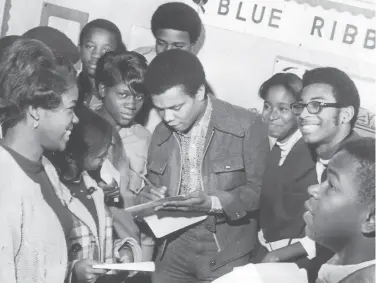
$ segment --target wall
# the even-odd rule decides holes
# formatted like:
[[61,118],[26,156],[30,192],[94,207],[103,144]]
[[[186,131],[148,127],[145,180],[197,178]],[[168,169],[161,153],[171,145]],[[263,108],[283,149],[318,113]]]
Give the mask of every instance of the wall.
[[[209,82],[218,96],[235,104],[250,108],[261,108],[261,102],[257,95],[258,89],[262,82],[272,76],[275,56],[283,56],[318,65],[338,67],[349,73],[365,77],[374,77],[375,66],[371,64],[337,56],[334,50],[324,52],[301,48],[291,45],[223,29],[207,26],[205,36],[205,43],[199,55],[205,67]],[[149,28],[151,16],[158,5],[169,1],[163,0],[51,0],[47,2],[90,13],[89,20],[100,17],[109,19],[120,27],[126,44],[137,47],[138,43],[152,43],[152,36],[146,30],[145,37],[131,40],[132,26],[136,26],[144,28]],[[20,34],[32,27],[39,25],[40,18],[43,2],[42,0],[12,0],[11,18],[9,22],[8,34]],[[372,97],[374,104],[376,106],[376,99]],[[192,3],[187,0],[181,2]]]

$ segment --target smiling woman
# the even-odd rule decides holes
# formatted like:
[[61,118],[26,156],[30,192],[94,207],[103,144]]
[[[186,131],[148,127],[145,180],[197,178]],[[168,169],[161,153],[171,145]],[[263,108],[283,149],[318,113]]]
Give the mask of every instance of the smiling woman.
[[0,264],[4,267],[0,273],[0,282],[64,282],[67,258],[65,240],[60,217],[58,218],[47,199],[51,195],[59,192],[60,184],[56,172],[50,162],[42,156],[45,150],[63,150],[69,138],[70,132],[77,119],[73,110],[78,96],[77,89],[69,87],[64,75],[59,74],[56,70],[55,62],[52,51],[45,45],[39,41],[27,39],[20,39],[11,45],[4,54],[0,63],[0,121],[5,133],[4,139],[0,145],[0,225],[5,229],[0,235]]
[[297,131],[298,127],[297,120],[296,118],[290,109],[290,105],[296,101],[302,89],[302,83],[298,76],[290,73],[278,73],[262,84],[259,91],[259,95],[264,101],[264,105],[262,115],[268,125],[269,136],[283,142],[289,139],[293,133]]
[[262,258],[265,253],[288,245],[297,241],[305,235],[301,228],[303,224],[304,203],[308,198],[307,187],[317,183],[315,168],[315,161],[308,146],[304,143],[301,133],[298,128],[298,122],[290,107],[299,97],[302,87],[302,80],[297,76],[290,73],[277,73],[264,83],[260,88],[259,95],[264,101],[264,106],[262,114],[268,126],[269,136],[278,139],[269,154],[266,168],[264,172],[260,200],[260,225],[259,240],[262,245],[258,252],[258,257]]

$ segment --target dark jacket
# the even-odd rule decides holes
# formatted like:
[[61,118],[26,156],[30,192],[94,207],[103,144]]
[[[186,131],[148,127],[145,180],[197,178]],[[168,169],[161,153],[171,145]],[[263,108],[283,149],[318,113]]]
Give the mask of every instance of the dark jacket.
[[[266,126],[259,115],[217,99],[212,98],[212,113],[205,144],[205,150],[202,166],[202,186],[204,191],[211,195],[219,198],[224,211],[224,217],[208,216],[204,228],[216,234],[221,250],[218,254],[212,267],[213,270],[248,253],[253,249],[257,236],[257,223],[252,214],[259,209],[259,201],[262,177],[264,170],[267,153],[269,152],[269,144]],[[181,177],[181,159],[180,146],[172,131],[164,123],[160,123],[156,128],[152,137],[149,149],[147,167],[149,180],[156,186],[166,186],[168,190],[168,195],[173,196],[179,193]]]
[[304,236],[304,224],[303,215],[305,211],[304,203],[309,197],[307,188],[312,185],[317,184],[316,161],[315,155],[304,141],[301,137],[288,154],[283,164],[279,167],[280,154],[274,147],[269,154],[265,171],[263,178],[260,203],[260,226],[267,241],[271,242],[283,239],[300,238]]

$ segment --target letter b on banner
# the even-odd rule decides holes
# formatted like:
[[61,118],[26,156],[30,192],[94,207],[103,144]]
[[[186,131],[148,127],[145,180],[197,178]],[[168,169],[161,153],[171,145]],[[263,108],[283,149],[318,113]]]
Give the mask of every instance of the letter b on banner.
[[218,14],[220,15],[224,15],[224,16],[228,14],[229,12],[229,10],[230,0],[220,0],[218,10]]
[[355,42],[355,38],[358,32],[358,30],[356,26],[349,24],[347,24],[346,27],[345,32],[343,38],[343,43],[352,44]]
[[374,30],[368,29],[366,33],[366,34],[363,47],[369,49],[375,49],[375,47],[376,31]]

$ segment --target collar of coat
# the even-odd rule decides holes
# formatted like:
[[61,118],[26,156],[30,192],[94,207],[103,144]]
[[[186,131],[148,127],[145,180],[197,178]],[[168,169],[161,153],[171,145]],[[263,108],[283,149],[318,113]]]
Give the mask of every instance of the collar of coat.
[[[212,104],[212,111],[211,118],[209,124],[209,130],[213,129],[240,137],[243,137],[245,134],[244,128],[240,125],[235,115],[233,115],[234,111],[234,106],[228,103],[223,101],[216,98],[211,95],[210,97]],[[162,121],[157,127],[155,134],[156,144],[160,145],[167,141],[171,137],[173,130],[164,123]]]
[[83,179],[86,188],[94,187],[95,191],[91,195],[95,205],[97,211],[99,228],[98,228],[92,215],[85,206],[80,200],[72,196],[70,191],[63,183],[59,182],[59,186],[54,186],[56,194],[64,205],[79,219],[87,226],[95,237],[100,239],[104,239],[105,237],[106,214],[104,200],[104,195],[102,189],[98,187],[97,183],[90,177],[85,170],[82,174]]

